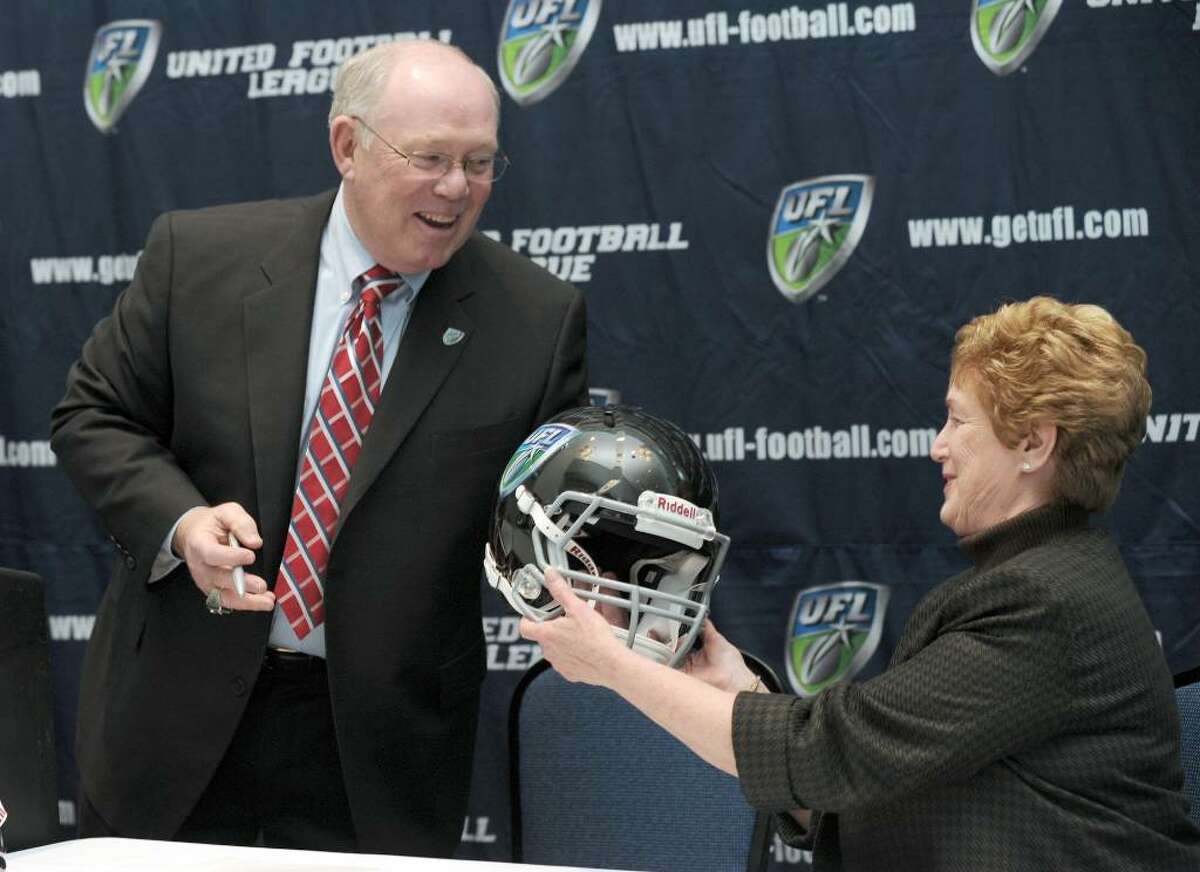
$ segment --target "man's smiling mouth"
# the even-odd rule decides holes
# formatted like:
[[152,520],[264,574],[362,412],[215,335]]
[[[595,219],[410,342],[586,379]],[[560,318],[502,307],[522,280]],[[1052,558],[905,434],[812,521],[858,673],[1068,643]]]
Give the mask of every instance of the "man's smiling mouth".
[[426,224],[436,229],[446,229],[453,226],[459,217],[455,215],[449,215],[427,212],[416,212],[417,217]]

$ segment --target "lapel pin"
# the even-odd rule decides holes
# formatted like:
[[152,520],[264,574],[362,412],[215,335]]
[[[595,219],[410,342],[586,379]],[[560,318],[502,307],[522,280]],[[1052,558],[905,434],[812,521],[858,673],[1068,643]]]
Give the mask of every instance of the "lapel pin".
[[443,334],[442,341],[445,346],[452,346],[458,343],[465,337],[465,333],[460,329],[453,327],[448,327]]

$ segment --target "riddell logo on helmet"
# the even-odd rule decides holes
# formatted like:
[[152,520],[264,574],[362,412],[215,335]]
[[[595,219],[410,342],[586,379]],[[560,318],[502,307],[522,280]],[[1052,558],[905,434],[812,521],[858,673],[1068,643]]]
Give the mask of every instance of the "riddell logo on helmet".
[[658,494],[655,506],[657,510],[686,518],[693,521],[699,520],[701,510],[686,501],[676,498],[671,498]]
[[638,507],[650,515],[639,520],[639,524],[650,523],[649,517],[658,516],[670,516],[686,520],[699,527],[711,527],[713,523],[711,511],[696,505],[685,499],[668,494],[663,494],[647,490],[639,496]]

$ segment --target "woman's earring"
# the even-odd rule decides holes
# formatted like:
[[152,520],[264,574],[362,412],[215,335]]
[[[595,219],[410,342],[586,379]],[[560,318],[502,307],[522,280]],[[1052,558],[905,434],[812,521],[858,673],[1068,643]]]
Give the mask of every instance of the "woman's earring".
[[1032,470],[1032,466],[1029,461],[1025,461],[1022,465],[1022,469],[1024,472],[1028,472]]

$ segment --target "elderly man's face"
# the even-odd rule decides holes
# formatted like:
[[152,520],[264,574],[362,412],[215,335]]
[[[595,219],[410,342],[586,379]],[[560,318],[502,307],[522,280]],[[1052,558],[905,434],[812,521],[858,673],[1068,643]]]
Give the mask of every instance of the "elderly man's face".
[[346,209],[352,226],[364,245],[381,264],[397,272],[415,273],[442,267],[471,234],[491,190],[491,181],[468,180],[460,165],[453,166],[445,175],[435,176],[419,172],[381,140],[380,136],[404,154],[416,151],[444,153],[457,161],[497,151],[497,114],[493,94],[482,72],[459,59],[434,57],[401,66],[394,71],[368,123],[380,135],[372,138],[368,147],[356,146],[352,159],[342,169]]
[[960,537],[977,533],[1032,507],[1034,497],[1022,472],[1023,452],[1020,445],[1008,449],[996,435],[990,420],[970,383],[951,384],[946,396],[947,420],[932,447],[931,458],[941,465],[944,485],[944,501],[939,518]]

